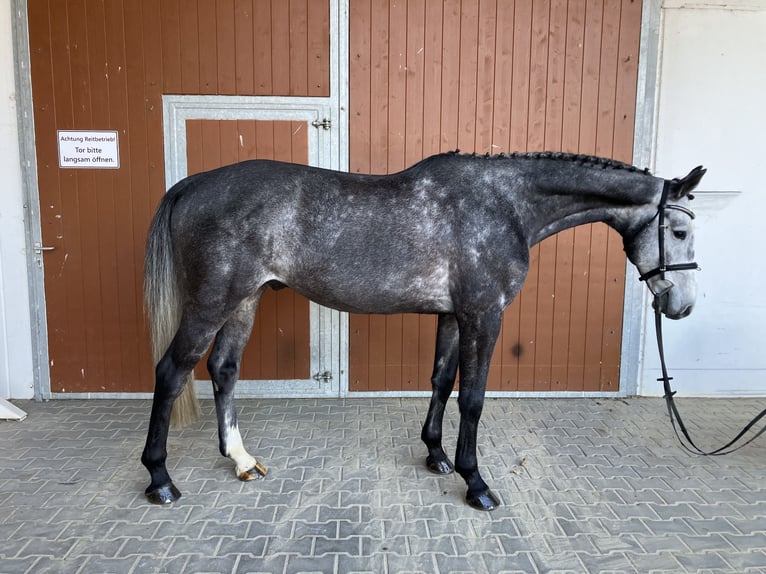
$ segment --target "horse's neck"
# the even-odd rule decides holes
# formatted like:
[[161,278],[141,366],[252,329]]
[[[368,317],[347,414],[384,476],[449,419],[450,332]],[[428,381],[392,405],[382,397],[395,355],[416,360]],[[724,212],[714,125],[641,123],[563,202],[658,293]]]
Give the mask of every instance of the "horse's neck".
[[604,222],[623,234],[637,222],[650,217],[656,212],[655,200],[661,189],[661,180],[644,174],[617,170],[575,166],[571,169],[541,170],[534,176],[527,179],[528,184],[518,187],[515,200],[522,223],[526,229],[528,240],[531,246],[560,231],[587,223]]

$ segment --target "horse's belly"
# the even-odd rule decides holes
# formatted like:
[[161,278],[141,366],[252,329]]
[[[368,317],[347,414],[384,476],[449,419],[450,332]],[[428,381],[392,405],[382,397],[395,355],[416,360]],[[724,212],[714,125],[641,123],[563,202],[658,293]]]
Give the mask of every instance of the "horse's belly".
[[414,285],[406,288],[389,285],[364,285],[339,283],[319,289],[303,285],[291,285],[293,289],[311,300],[324,306],[346,312],[372,314],[415,313],[448,313],[453,311],[452,299],[446,289],[440,287],[420,288]]

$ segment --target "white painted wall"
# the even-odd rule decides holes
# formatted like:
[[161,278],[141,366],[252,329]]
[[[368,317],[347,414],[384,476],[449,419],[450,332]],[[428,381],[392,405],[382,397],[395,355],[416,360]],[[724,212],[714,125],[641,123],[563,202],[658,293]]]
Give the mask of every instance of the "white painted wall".
[[[707,191],[739,191],[741,195],[722,208],[715,194],[698,193],[694,208],[698,214],[696,235],[697,261],[704,270],[698,274],[699,290],[697,307],[690,317],[681,321],[664,321],[664,334],[668,364],[679,396],[766,395],[766,299],[763,292],[766,281],[766,258],[763,253],[766,224],[766,65],[766,0],[689,3],[676,0],[664,2],[662,16],[655,153],[655,171],[663,177],[681,176],[700,163],[709,169],[699,189]],[[662,394],[651,311],[647,313],[643,368],[638,393],[646,395]]]
[[0,193],[0,398],[33,398],[33,358],[31,338],[29,289],[28,285],[21,169],[20,164],[14,77],[11,9],[10,0],[0,0],[0,151],[0,173],[2,177],[2,187]]

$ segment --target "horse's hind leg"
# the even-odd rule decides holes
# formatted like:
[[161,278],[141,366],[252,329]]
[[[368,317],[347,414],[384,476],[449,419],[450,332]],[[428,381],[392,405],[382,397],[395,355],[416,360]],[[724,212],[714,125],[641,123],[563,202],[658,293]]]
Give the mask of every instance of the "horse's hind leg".
[[236,473],[239,479],[245,481],[262,478],[266,473],[266,469],[245,450],[238,426],[234,394],[234,388],[238,379],[241,356],[250,335],[260,294],[243,301],[217,334],[214,346],[207,365],[213,384],[219,435],[219,448],[222,455],[232,459],[235,464]]
[[458,366],[459,344],[459,337],[457,321],[455,315],[440,315],[438,321],[434,367],[432,378],[432,395],[428,411],[421,434],[421,438],[428,449],[427,466],[431,471],[440,474],[449,474],[455,469],[443,449],[442,442],[442,428],[444,411],[451,392],[454,386]]
[[172,482],[166,467],[168,430],[173,403],[180,394],[193,368],[205,353],[219,325],[193,319],[189,316],[184,316],[177,332],[167,351],[157,365],[155,371],[156,380],[149,426],[146,443],[141,459],[150,474],[151,482],[145,493],[151,503],[164,504],[174,502],[182,495]]

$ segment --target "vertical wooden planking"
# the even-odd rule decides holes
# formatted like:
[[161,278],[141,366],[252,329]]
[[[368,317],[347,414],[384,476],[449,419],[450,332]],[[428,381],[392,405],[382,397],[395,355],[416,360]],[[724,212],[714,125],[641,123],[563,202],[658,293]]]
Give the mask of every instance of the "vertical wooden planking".
[[443,4],[442,53],[441,61],[442,67],[441,80],[441,115],[440,119],[441,133],[441,140],[440,151],[456,150],[459,146],[459,125],[460,55],[460,42],[454,40],[461,35],[461,19],[460,15],[461,5],[460,0],[445,0]]
[[308,20],[308,13],[307,0],[289,0],[289,21],[290,71],[289,75],[290,81],[289,94],[294,95],[308,93]]
[[424,157],[423,151],[424,111],[425,86],[424,82],[425,54],[425,0],[410,0],[407,4],[406,20],[405,77],[405,111],[406,122],[404,158],[404,166],[412,165]]
[[[476,153],[497,153],[501,150],[493,146],[493,124],[494,114],[493,109],[495,85],[495,60],[497,52],[496,46],[497,40],[497,0],[482,0],[479,5],[478,26],[477,82],[476,99],[476,137],[473,146]],[[498,384],[499,382],[499,365],[498,367]]]
[[179,7],[177,0],[159,0],[161,34],[160,38],[162,46],[161,51],[161,58],[163,73],[163,92],[170,94],[180,93],[182,89],[181,67],[181,35]]
[[[61,281],[49,282],[46,286],[46,297],[54,287],[66,295],[63,306],[52,311],[59,314],[59,331],[55,332],[50,351],[52,388],[54,392],[64,392],[69,384],[77,385],[81,377],[76,361],[85,361],[87,356],[74,345],[86,340],[85,322],[75,321],[73,317],[83,317],[85,304],[81,280],[83,261],[80,246],[79,216],[77,199],[76,174],[72,169],[64,172],[58,168],[57,157],[54,153],[50,160],[60,174],[58,182],[59,203],[56,216],[61,219],[60,237],[61,254],[60,269],[66,268],[67,274],[59,273]],[[54,3],[49,6],[51,21],[57,23],[50,28],[53,69],[55,121],[50,133],[57,129],[70,129],[74,128],[72,74],[68,55],[69,33],[67,5],[62,3]],[[51,265],[50,257],[46,264]]]
[[[97,384],[111,391],[119,391],[123,371],[135,373],[132,367],[135,354],[135,345],[125,345],[123,334],[123,322],[120,316],[120,287],[117,269],[115,263],[118,239],[115,233],[116,216],[115,203],[114,172],[110,170],[94,170],[94,191],[97,212],[98,258],[90,264],[97,265],[103,305],[100,319],[103,331],[104,372],[102,381],[88,381],[88,386]],[[104,5],[100,3],[88,2],[86,8],[87,43],[89,54],[88,81],[91,93],[91,126],[95,129],[111,129],[108,69]],[[133,351],[132,355],[124,356],[127,351]]]
[[217,68],[218,56],[217,52],[218,48],[216,2],[199,1],[197,5],[197,17],[199,56],[199,94],[216,94],[218,90],[218,72]]
[[[235,18],[235,5],[234,0],[216,0],[215,5],[216,12],[215,16],[216,50],[217,89],[216,93],[222,95],[233,95],[237,93],[237,26]],[[245,53],[252,53],[246,49]]]
[[388,158],[386,150],[388,149],[388,127],[389,105],[388,97],[389,85],[389,18],[388,5],[385,0],[372,0],[371,13],[371,56],[372,68],[370,81],[371,85],[371,105],[370,140],[371,150],[376,150],[376,154],[371,152],[370,165],[370,173],[383,174],[388,172]]
[[[260,95],[274,95],[274,88],[272,73],[273,69],[272,62],[272,0],[253,0],[253,9],[254,39],[253,50],[255,94]],[[277,64],[282,65],[281,61]]]
[[293,95],[290,89],[291,70],[290,27],[290,3],[282,0],[272,0],[270,9],[271,13],[271,74],[272,90],[271,95]]
[[441,149],[441,94],[438,88],[442,82],[442,56],[443,4],[439,2],[425,2],[424,27],[425,25],[423,55],[423,83],[424,87],[423,96],[423,153],[424,157],[439,153]]
[[186,2],[180,12],[179,24],[180,28],[179,34],[181,43],[180,47],[181,67],[181,80],[182,92],[188,94],[205,93],[200,90],[200,48],[198,28],[198,13],[197,2]]
[[349,316],[349,391],[356,392],[365,392],[370,390],[370,370],[371,364],[369,351],[370,347],[369,334],[370,336],[369,323],[369,316],[353,314]]
[[329,0],[320,1],[308,0],[308,16],[307,43],[308,55],[307,59],[308,77],[307,95],[330,97],[330,85],[329,81],[330,73],[329,51],[328,40],[330,36],[330,13]]
[[137,284],[137,276],[142,277],[142,267],[136,268],[136,261],[140,261],[143,255],[143,242],[146,229],[139,229],[134,216],[136,198],[130,193],[132,180],[132,157],[127,138],[131,132],[128,105],[128,83],[127,50],[122,7],[112,3],[104,3],[107,47],[110,114],[110,127],[118,131],[120,139],[120,156],[121,168],[112,172],[114,196],[115,220],[114,234],[118,239],[115,265],[120,287],[120,315],[123,338],[123,359],[125,363],[122,385],[117,390],[151,391],[154,384],[154,367],[150,350],[148,332],[145,325],[142,290]]
[[[71,381],[70,390],[78,391],[86,388],[89,379],[104,380],[103,344],[104,336],[101,318],[103,300],[99,282],[98,255],[98,237],[97,224],[80,226],[77,243],[71,247],[81,252],[81,274],[73,280],[79,281],[79,285],[72,284],[72,288],[82,290],[84,303],[82,318],[85,335],[84,339],[75,343],[78,352],[84,354],[84,360],[80,359],[80,375],[77,381]],[[85,1],[69,2],[66,25],[69,35],[69,56],[72,92],[72,126],[88,129],[92,126],[90,99],[91,93],[88,75],[89,61]],[[71,216],[75,212],[79,221],[98,221],[97,198],[95,192],[95,174],[90,170],[72,170],[72,199],[76,204],[71,205]]]
[[202,127],[204,120],[186,120],[186,135],[187,143],[186,147],[187,163],[187,174],[190,175],[204,171],[202,143],[203,139],[202,134]]
[[615,102],[615,119],[613,145],[613,157],[624,162],[631,163],[633,155],[633,137],[636,111],[635,104],[637,83],[642,6],[642,2],[637,0],[623,0],[621,7],[620,32],[618,52],[618,63]]
[[387,359],[387,349],[386,330],[387,324],[386,317],[381,315],[370,315],[367,319],[369,326],[368,332],[369,348],[369,390],[374,391],[385,391],[387,388],[387,371],[386,367]]
[[406,52],[407,48],[407,15],[405,2],[390,2],[389,9],[388,68],[388,95],[387,173],[394,173],[405,168],[405,134],[407,127],[405,120],[406,116],[407,68]]
[[214,121],[203,121],[201,124],[202,138],[202,163],[203,171],[208,171],[220,166],[223,164],[223,158],[221,153],[220,140],[220,122]]
[[460,34],[459,51],[457,119],[457,147],[467,152],[474,152],[476,143],[476,112],[478,40],[479,10],[479,0],[463,0],[460,4]]
[[349,158],[349,172],[370,173],[370,143],[371,137],[370,132],[372,91],[371,86],[371,47],[370,43],[371,29],[371,0],[360,0],[350,3],[350,21],[354,23],[349,29],[349,75],[355,80],[349,84],[349,97],[351,104],[351,120],[353,128],[349,130],[349,150],[353,150]]
[[253,0],[234,0],[234,43],[235,47],[234,56],[236,95],[248,95],[256,93],[255,88],[254,39],[254,17]]

